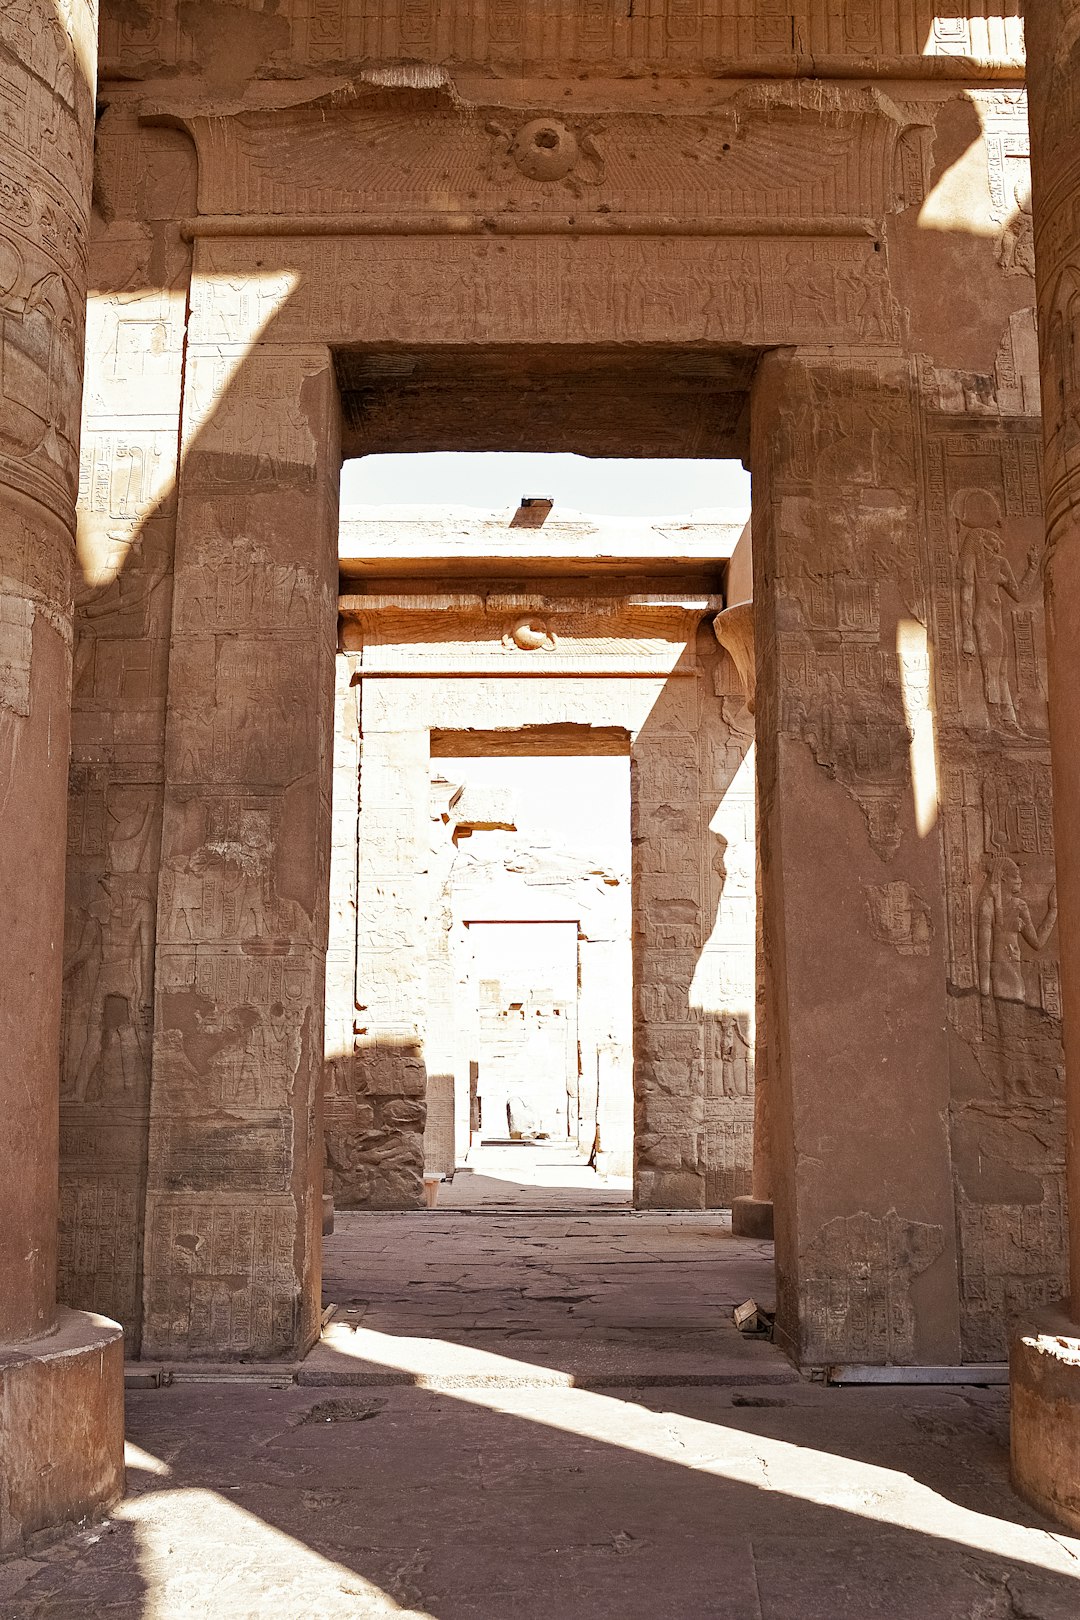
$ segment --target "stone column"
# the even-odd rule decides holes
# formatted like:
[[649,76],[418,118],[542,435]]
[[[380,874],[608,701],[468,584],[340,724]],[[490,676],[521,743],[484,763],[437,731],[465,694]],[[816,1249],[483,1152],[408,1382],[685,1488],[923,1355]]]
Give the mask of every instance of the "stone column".
[[150,1358],[268,1359],[301,1355],[319,1332],[321,1256],[323,1015],[328,896],[337,591],[338,397],[327,351],[251,340],[251,332],[269,334],[281,288],[254,275],[225,282],[203,275],[197,250],[184,400],[184,454],[178,504],[155,974],[155,1019],[147,1181],[143,1357]]
[[631,753],[634,993],[635,1202],[641,1207],[690,1209],[726,1206],[750,1185],[753,1100],[753,829],[749,719],[734,667],[699,618],[700,606],[685,609],[686,646],[634,738]]
[[[353,660],[347,656],[348,625],[342,620],[340,625],[343,647],[336,661],[329,928],[328,933],[324,1041],[324,1130],[338,1108],[351,1097],[355,1011],[357,937],[357,877],[360,743],[358,719],[359,687],[353,683]],[[325,1166],[324,1233],[333,1210],[333,1169]]]
[[0,840],[0,1111],[0,1556],[21,1551],[28,1539],[108,1506],[123,1488],[122,1337],[119,1326],[99,1316],[57,1308],[59,1032],[62,976],[66,791],[70,729],[73,563],[86,293],[86,235],[90,199],[96,48],[94,11],[78,0],[65,10],[33,0],[1,19],[7,113],[0,138],[5,196],[0,236],[0,772],[3,836]]
[[1047,536],[1045,563],[1048,677],[1066,1080],[1070,1300],[1020,1327],[1010,1351],[1012,1474],[1017,1489],[1045,1512],[1080,1530],[1080,700],[1080,365],[1080,0],[1034,0],[1026,14],[1044,444],[1044,495]]
[[[764,974],[763,910],[761,902],[761,877],[755,789],[754,833],[755,873],[754,1025],[753,1030],[754,1093],[753,1146],[751,1192],[732,1199],[732,1233],[738,1236],[771,1239],[773,1235],[770,1096],[765,1029],[763,984]],[[714,636],[732,658],[744,690],[747,715],[753,718],[755,707],[756,659],[752,600],[732,600],[732,579],[738,564],[739,576],[745,576],[750,558],[749,531],[744,531],[728,571],[728,607],[713,620]]]
[[377,718],[368,723],[367,711],[375,699],[370,682],[360,688],[360,809],[358,829],[357,940],[354,1048],[347,1093],[336,1098],[327,1120],[327,1148],[337,1208],[416,1208],[422,1206],[426,1109],[426,1072],[423,1040],[426,1017],[430,840],[430,767],[427,731],[380,729]]
[[632,745],[631,782],[634,1105],[634,1201],[637,1208],[707,1208],[705,1061],[705,1019],[694,1003],[694,980],[709,931],[708,902],[701,857],[709,836],[703,822],[698,736],[703,727],[701,677],[691,628],[691,640],[675,672],[668,679]]
[[925,709],[925,541],[917,472],[915,380],[907,361],[777,351],[762,360],[753,392],[754,551],[761,862],[766,930],[766,1016],[771,1054],[779,1334],[800,1364],[959,1361],[956,1242],[949,1144],[942,863],[938,836],[919,827],[911,779],[912,724]]

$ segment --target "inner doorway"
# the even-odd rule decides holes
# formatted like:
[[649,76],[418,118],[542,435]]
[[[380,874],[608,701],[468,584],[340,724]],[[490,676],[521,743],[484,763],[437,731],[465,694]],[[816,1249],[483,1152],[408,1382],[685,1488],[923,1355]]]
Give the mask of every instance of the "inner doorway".
[[[507,1065],[528,1068],[534,1039],[562,1037],[561,1067],[532,1053],[539,1080],[566,1099],[559,1134],[596,1174],[624,1175],[632,1156],[635,1206],[659,1209],[721,1208],[748,1183],[751,1116],[744,979],[753,982],[752,895],[752,807],[719,824],[716,804],[733,793],[749,741],[740,679],[713,626],[746,509],[658,516],[678,504],[669,482],[666,499],[653,492],[645,510],[606,518],[560,509],[551,498],[517,496],[504,510],[379,504],[343,512],[340,691],[339,719],[357,751],[356,768],[339,774],[361,790],[357,833],[355,1014],[326,1094],[328,1156],[339,1208],[415,1208],[421,1174],[445,1198],[463,1158],[498,1126],[489,1148],[552,1142],[553,1100],[527,1096]],[[503,903],[475,894],[464,914],[446,883],[464,848],[517,834],[521,810],[500,807],[497,784],[466,780],[480,762],[541,768],[541,784],[576,828],[595,794],[558,783],[557,776],[595,755],[594,766],[620,769],[634,781],[632,943],[618,977],[632,1002],[633,1039],[611,1028],[583,1041],[584,979],[574,1009],[541,980],[505,992],[499,976],[486,974],[486,1049],[481,1052],[481,979],[449,935],[526,923],[574,925],[583,975],[583,908],[573,884],[590,881],[601,895],[620,886],[587,851],[581,870],[527,877],[537,852],[503,850]],[[632,1047],[634,1109],[622,1106],[623,1141],[603,1116],[603,1073],[618,1064]],[[516,1056],[510,1031],[524,1024],[531,1038]],[[472,1004],[473,1031],[461,1040],[461,1007]]]
[[433,739],[433,793],[452,800],[454,819],[452,864],[437,868],[440,893],[434,896],[435,950],[449,928],[458,1087],[454,1167],[437,1195],[449,1207],[506,1205],[535,1208],[595,1203],[628,1205],[632,1194],[633,1126],[633,1002],[630,812],[630,761],[626,752],[610,756],[466,753],[482,744],[464,733]]

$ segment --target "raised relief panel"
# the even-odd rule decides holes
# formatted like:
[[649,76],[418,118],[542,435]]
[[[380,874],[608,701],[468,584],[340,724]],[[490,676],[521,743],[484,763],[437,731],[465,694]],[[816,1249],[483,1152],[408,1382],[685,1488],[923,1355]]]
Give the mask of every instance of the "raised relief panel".
[[928,491],[933,553],[934,604],[940,680],[949,701],[941,717],[947,727],[957,715],[971,738],[989,735],[1034,739],[1046,737],[1044,664],[1045,642],[1041,609],[1041,510],[1035,440],[1024,435],[955,432],[932,435],[927,446]]
[[1059,1296],[1064,1283],[1062,1063],[1051,791],[1046,711],[1038,437],[1026,428],[973,423],[965,433],[952,421],[929,418],[925,452],[927,503],[933,551],[932,581],[940,812],[946,868],[953,1144],[962,1278],[961,1317],[965,1357],[998,1360],[1005,1354],[1005,1324],[1012,1314]]
[[77,483],[78,403],[81,391],[84,315],[65,278],[39,249],[0,236],[0,463],[6,479],[52,508],[70,511]]
[[945,1248],[942,1230],[928,1223],[905,1221],[893,1210],[881,1218],[862,1213],[828,1221],[806,1250],[802,1288],[805,1298],[808,1361],[819,1364],[835,1362],[908,1363],[917,1360],[915,1290],[919,1277],[937,1261]]
[[153,964],[157,862],[160,832],[160,809],[155,789],[137,784],[109,783],[102,772],[97,778],[73,779],[73,792],[80,793],[85,815],[72,826],[78,840],[69,848],[71,881],[65,957],[61,1097],[79,1103],[113,1098],[144,1106],[148,1095],[153,993]]
[[147,1338],[159,1354],[182,1354],[220,1359],[246,1355],[269,1359],[289,1354],[303,1335],[305,1309],[294,1274],[295,1204],[287,1193],[261,1200],[257,1207],[220,1196],[171,1194],[153,1202],[147,1232]]
[[[273,315],[273,339],[283,342],[444,341],[722,341],[752,344],[802,342],[891,344],[899,328],[884,257],[868,239],[806,239],[784,242],[771,237],[726,237],[711,241],[618,240],[405,238],[384,237],[289,243],[288,259],[296,288]],[[233,268],[256,252],[269,267],[282,258],[281,242],[260,240],[258,246],[214,241],[199,246],[206,287],[193,313],[192,339],[202,345],[226,339],[241,281]],[[220,354],[202,353],[194,361],[196,403],[201,415],[212,409],[225,384],[229,364]],[[268,269],[267,287],[286,275]]]
[[[848,221],[853,238],[863,233],[861,222],[900,207],[898,145],[916,133],[863,92],[834,89],[824,102],[797,90],[765,85],[742,91],[705,114],[663,120],[618,111],[585,117],[543,105],[516,115],[503,107],[479,108],[465,121],[447,93],[369,93],[368,106],[247,112],[223,118],[196,118],[191,126],[203,157],[200,205],[203,213],[290,212],[306,214],[375,213],[393,218],[501,210],[562,212],[569,190],[592,214],[716,219],[728,233],[739,219],[774,221],[777,234],[792,220]],[[836,292],[824,285],[806,294],[814,310],[835,300]]]
[[1025,91],[984,92],[978,97],[986,146],[992,217],[1002,231],[998,253],[999,263],[1008,276],[1034,277],[1034,233],[1031,198],[1030,149]]

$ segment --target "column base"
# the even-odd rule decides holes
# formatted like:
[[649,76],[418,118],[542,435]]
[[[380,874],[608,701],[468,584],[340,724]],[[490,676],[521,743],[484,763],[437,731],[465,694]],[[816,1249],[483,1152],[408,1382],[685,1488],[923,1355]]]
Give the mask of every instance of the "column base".
[[334,1234],[335,1209],[334,1198],[332,1193],[322,1193],[322,1231],[323,1237]]
[[1066,1315],[1064,1306],[1041,1312],[1028,1327],[1017,1334],[1010,1347],[1011,1451],[1012,1484],[1019,1494],[1050,1517],[1074,1530],[1080,1530],[1080,1324]]
[[748,1195],[736,1197],[732,1202],[732,1232],[734,1236],[772,1240],[774,1235],[773,1214],[773,1201],[758,1199]]
[[0,1345],[0,1557],[22,1554],[112,1506],[124,1491],[123,1334],[119,1325],[101,1316],[59,1308],[55,1333],[16,1345]]

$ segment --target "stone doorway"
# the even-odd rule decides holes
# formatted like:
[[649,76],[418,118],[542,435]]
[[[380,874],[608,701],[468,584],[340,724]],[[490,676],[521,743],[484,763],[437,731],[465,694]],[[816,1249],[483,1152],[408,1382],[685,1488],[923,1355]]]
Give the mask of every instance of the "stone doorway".
[[[332,1005],[326,1025],[342,1060],[331,1060],[326,1108],[328,1161],[338,1208],[417,1208],[424,1174],[452,1177],[466,1152],[497,1130],[497,1144],[528,1136],[528,1102],[496,1077],[515,1057],[490,1045],[496,1031],[548,1021],[546,1040],[568,1029],[569,1005],[533,1006],[526,991],[504,995],[495,978],[476,985],[474,1052],[454,1028],[462,975],[446,955],[448,931],[464,923],[478,942],[486,927],[573,924],[582,1011],[595,999],[594,976],[633,994],[631,1014],[578,1040],[562,1135],[605,1174],[633,1174],[635,1204],[655,1208],[720,1208],[750,1189],[753,1097],[754,877],[751,730],[738,670],[710,627],[723,605],[723,574],[742,525],[715,521],[613,535],[558,517],[525,535],[503,520],[360,518],[344,537],[338,741],[344,839],[336,851],[335,895],[356,891],[355,913],[333,906],[343,931],[331,950],[339,996],[349,989],[349,934],[356,927],[353,1039]],[[629,770],[633,853],[632,914],[617,950],[603,897],[626,882],[594,865],[541,872],[536,883],[504,861],[501,902],[476,892],[456,903],[438,869],[464,842],[513,827],[506,805],[459,783],[471,763],[501,756],[545,761],[552,773],[584,758]],[[633,1133],[626,1103],[607,1103],[633,1046]],[[380,831],[393,805],[398,812],[389,844]]]
[[446,1175],[437,1193],[439,1207],[629,1206],[633,1163],[633,997],[629,757],[624,756],[459,756],[432,760],[432,776],[455,807],[454,862],[442,881],[443,903],[432,916],[432,948],[449,939],[451,1006],[436,1006],[439,976],[430,977],[429,1040],[438,1028],[452,1030],[456,1048],[455,1159],[438,1163],[441,1137],[438,1110],[429,1104],[424,1167]]
[[567,922],[475,922],[468,925],[473,957],[473,982],[479,992],[477,1051],[479,1056],[474,1125],[481,1146],[547,1142],[585,1148],[595,1129],[595,1099],[591,1116],[580,1086],[578,1022],[578,924]]

